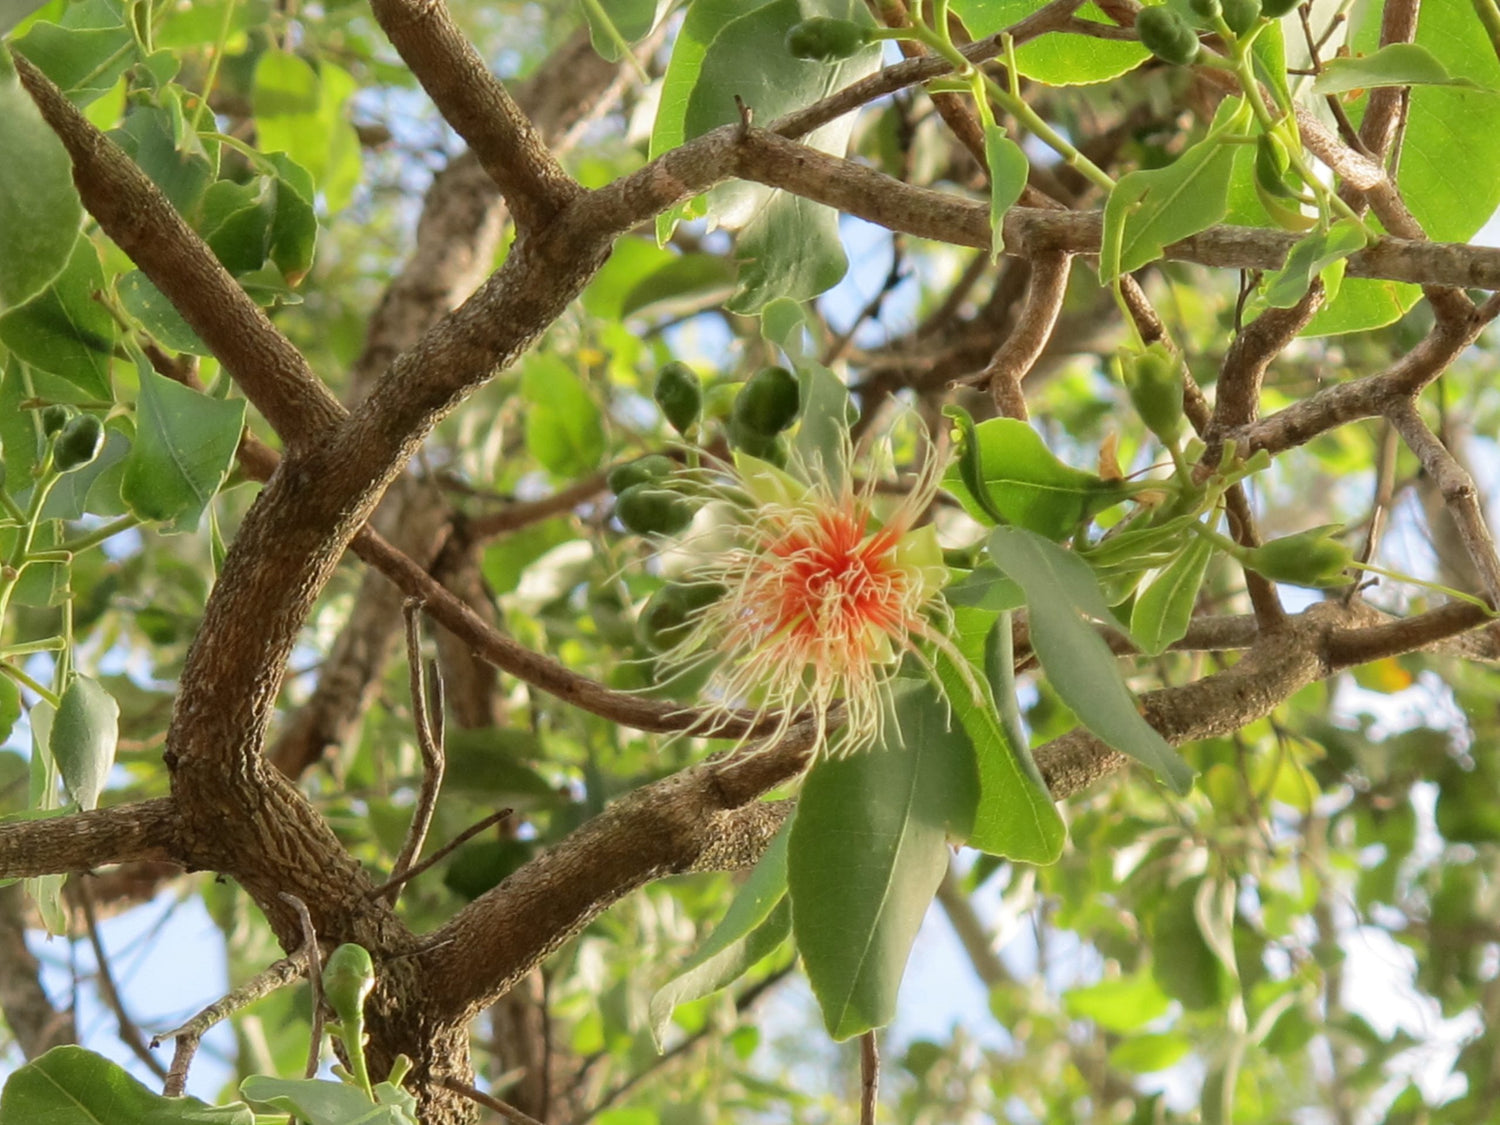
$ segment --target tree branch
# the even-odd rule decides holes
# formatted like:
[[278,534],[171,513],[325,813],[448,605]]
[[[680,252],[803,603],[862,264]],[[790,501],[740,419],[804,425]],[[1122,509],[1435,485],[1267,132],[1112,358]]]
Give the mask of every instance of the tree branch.
[[24,821],[0,823],[0,878],[15,878],[84,871],[114,863],[141,860],[181,862],[177,836],[179,824],[174,801],[167,797],[132,804]]

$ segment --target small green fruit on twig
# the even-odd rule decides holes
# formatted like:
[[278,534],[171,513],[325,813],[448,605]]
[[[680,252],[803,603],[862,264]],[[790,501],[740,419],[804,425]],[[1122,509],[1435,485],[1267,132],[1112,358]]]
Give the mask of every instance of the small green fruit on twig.
[[658,373],[653,391],[653,397],[665,418],[679,434],[685,436],[697,425],[702,413],[703,398],[701,382],[697,374],[681,362],[673,361],[664,365]]
[[641,535],[675,535],[682,531],[691,523],[695,510],[694,504],[678,493],[659,487],[652,481],[629,486],[618,496],[614,514],[628,530]]
[[1158,58],[1173,65],[1187,65],[1193,62],[1200,50],[1197,33],[1176,10],[1163,6],[1145,8],[1137,15],[1135,28],[1142,44]]

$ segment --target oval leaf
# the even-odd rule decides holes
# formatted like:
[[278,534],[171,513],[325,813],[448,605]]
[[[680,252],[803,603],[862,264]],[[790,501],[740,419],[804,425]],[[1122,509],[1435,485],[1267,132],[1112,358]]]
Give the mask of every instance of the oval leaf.
[[82,809],[94,809],[114,761],[118,736],[119,707],[111,695],[94,679],[80,674],[74,678],[62,695],[50,734],[50,748],[69,793]]
[[1175,559],[1153,579],[1135,603],[1131,617],[1130,632],[1145,653],[1154,657],[1185,635],[1200,588],[1213,552],[1213,544],[1205,538],[1194,536]]
[[52,1122],[73,1125],[149,1125],[169,1122],[173,1125],[253,1125],[253,1112],[244,1104],[216,1107],[190,1097],[167,1098],[154,1093],[112,1061],[75,1045],[58,1046],[17,1070],[8,1080],[0,1097],[0,1120],[7,1122]]

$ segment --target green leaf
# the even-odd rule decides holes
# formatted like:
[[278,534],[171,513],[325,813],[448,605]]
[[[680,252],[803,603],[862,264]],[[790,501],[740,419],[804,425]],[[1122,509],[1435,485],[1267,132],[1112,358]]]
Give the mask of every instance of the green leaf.
[[1121,500],[1122,486],[1067,465],[1054,456],[1040,437],[1027,423],[1007,418],[994,418],[975,426],[960,459],[972,455],[983,499],[974,494],[961,461],[949,468],[943,484],[959,498],[971,515],[983,522],[992,522],[986,517],[991,511],[1006,523],[1025,527],[1054,540],[1071,535],[1081,523]]
[[997,261],[1004,249],[1003,224],[1005,213],[1019,200],[1027,182],[1029,163],[1021,147],[1007,137],[1005,128],[992,124],[984,126],[984,145],[990,183],[991,262]]
[[1119,180],[1105,205],[1100,264],[1100,282],[1107,285],[1121,273],[1129,273],[1161,257],[1166,246],[1196,234],[1222,220],[1227,211],[1228,194],[1236,147],[1221,140],[1222,133],[1240,130],[1249,122],[1250,110],[1244,100],[1228,100],[1233,109],[1222,108],[1209,137],[1188,149],[1180,158],[1164,168],[1132,172]]
[[21,87],[6,47],[0,44],[0,151],[5,155],[0,167],[0,307],[21,304],[42,291],[67,265],[78,235],[82,206],[71,177],[71,161],[58,138],[44,122],[29,95]]
[[1131,614],[1130,632],[1144,652],[1153,656],[1158,655],[1186,634],[1199,591],[1213,553],[1213,544],[1205,538],[1194,536],[1172,562],[1153,579],[1136,601]]
[[118,733],[119,705],[95,679],[77,674],[63,693],[50,732],[50,748],[67,790],[83,810],[95,809],[114,762]]
[[663,1048],[664,1036],[673,1011],[678,1005],[713,994],[737,979],[758,962],[775,950],[791,932],[790,904],[786,900],[788,843],[791,825],[789,820],[775,837],[731,903],[725,916],[710,936],[650,999],[651,1031],[659,1051]]
[[23,20],[33,12],[47,4],[48,0],[3,0],[0,4],[0,36],[8,33]]
[[1170,1006],[1169,998],[1148,975],[1139,974],[1131,976],[1108,980],[1066,992],[1063,997],[1064,1007],[1072,1018],[1093,1020],[1103,1030],[1129,1034],[1165,1014]]
[[522,392],[531,406],[524,417],[527,448],[537,461],[556,476],[571,478],[596,468],[605,452],[604,432],[599,411],[583,382],[563,360],[552,354],[534,354],[523,366]]
[[1168,1069],[1183,1059],[1192,1050],[1192,1040],[1182,1033],[1174,1031],[1161,1033],[1149,1033],[1124,1040],[1110,1050],[1108,1058],[1112,1066],[1135,1073],[1153,1073]]
[[611,62],[618,62],[623,56],[619,43],[632,44],[647,36],[654,27],[658,8],[657,0],[580,0],[580,5],[589,25],[592,45],[600,55]]
[[318,226],[313,204],[317,188],[312,174],[284,153],[274,153],[267,158],[278,174],[274,182],[274,215],[270,232],[270,258],[293,286],[297,285],[312,266],[318,233]]
[[[1125,74],[1150,58],[1150,54],[1134,40],[1108,40],[1084,35],[1049,33],[1021,45],[1016,50],[1017,69],[1025,76],[1047,85],[1064,86],[1099,83]],[[1044,7],[1047,0],[954,0],[952,8],[963,20],[970,33],[975,39],[1000,32]],[[1112,24],[1095,3],[1087,3],[1078,9],[1075,17],[1093,22]]]
[[791,835],[788,871],[795,938],[829,1033],[839,1041],[889,1023],[911,944],[948,863],[948,839],[969,836],[976,802],[976,769],[968,739],[949,719],[948,706],[926,678],[898,680],[880,745],[849,757],[823,757],[804,781]]
[[233,463],[243,427],[245,407],[243,401],[223,401],[206,396],[156,373],[138,356],[140,395],[137,407],[137,436],[125,469],[121,495],[132,512],[143,520],[165,522],[169,533],[194,531],[210,499],[215,495]]
[[1092,572],[1080,557],[1023,528],[994,528],[989,539],[989,552],[996,565],[1025,589],[1032,645],[1052,687],[1091,732],[1116,750],[1146,764],[1179,795],[1191,788],[1193,771],[1164,739],[1145,721],[1124,682],[1115,657],[1085,616],[1108,622],[1112,619]]
[[737,292],[725,306],[732,312],[752,316],[778,297],[804,301],[825,291],[844,277],[848,263],[839,235],[838,213],[831,208],[789,193],[779,192],[767,198],[736,239],[734,257],[740,265],[737,280]]
[[1313,82],[1312,93],[1320,95],[1344,93],[1352,90],[1381,87],[1422,85],[1455,86],[1494,90],[1469,78],[1452,75],[1444,65],[1430,50],[1418,43],[1394,43],[1383,47],[1372,54],[1359,57],[1335,57],[1324,62],[1322,70]]
[[197,230],[228,272],[237,274],[259,269],[268,257],[271,224],[275,213],[275,182],[263,176],[246,183],[222,180],[211,185],[203,196]]
[[131,446],[130,439],[120,427],[122,423],[116,422],[107,428],[104,446],[97,457],[83,468],[66,473],[57,482],[47,497],[42,514],[45,519],[78,520],[88,513],[107,516],[123,514],[119,496],[119,480]]
[[23,409],[21,403],[33,396],[27,383],[26,372],[21,362],[13,357],[7,357],[0,371],[0,445],[3,449],[4,480],[14,496],[29,491],[33,471],[37,464],[42,439],[37,409]]
[[75,4],[64,10],[59,24],[43,20],[35,22],[15,45],[19,51],[69,96],[70,101],[82,108],[108,92],[138,57],[135,37],[119,17],[119,8],[112,5]]
[[0,1121],[39,1125],[253,1125],[253,1112],[242,1104],[215,1107],[191,1097],[166,1098],[151,1091],[114,1062],[81,1047],[68,1045],[56,1047],[14,1072],[0,1095]]
[[124,274],[116,281],[116,292],[124,308],[155,340],[173,350],[207,357],[212,353],[185,321],[171,303],[140,270],[135,270]]
[[0,340],[27,364],[63,378],[92,399],[108,402],[113,398],[109,370],[116,334],[115,323],[106,309],[93,295],[105,289],[104,275],[93,242],[79,238],[65,268],[49,288],[25,304],[0,316]]
[[1198,890],[1205,880],[1200,877],[1187,880],[1175,887],[1160,903],[1151,919],[1152,975],[1163,990],[1192,1012],[1214,1008],[1227,997],[1229,981],[1218,958],[1205,940],[1197,917],[1195,902]]
[[943,592],[944,598],[950,606],[964,606],[997,611],[1015,610],[1025,605],[1025,595],[1020,586],[991,564],[985,563],[946,587]]
[[722,257],[709,254],[691,253],[674,256],[664,264],[641,277],[623,295],[619,316],[626,317],[649,311],[656,315],[670,316],[698,310],[728,300],[735,290],[734,271]]
[[[1018,745],[1004,733],[989,686],[971,672],[966,676],[950,655],[940,650],[933,654],[933,663],[945,697],[971,743],[978,770],[979,798],[972,831],[965,843],[978,850],[1022,862],[1046,865],[1057,861],[1067,838],[1067,829],[1025,745]],[[977,687],[982,698],[974,698]]]
[[803,463],[811,467],[836,490],[839,486],[846,471],[850,398],[847,387],[831,370],[811,360],[796,363],[802,405],[799,428],[791,440]]
[[416,1117],[402,1104],[379,1105],[357,1087],[340,1082],[311,1079],[283,1079],[266,1075],[251,1075],[240,1084],[240,1093],[249,1101],[271,1105],[282,1111],[295,1114],[310,1125],[418,1125]]
[[146,105],[134,106],[120,127],[110,132],[110,136],[152,180],[179,212],[187,216],[194,214],[205,189],[214,180],[215,168],[198,136],[190,128],[177,99],[163,94],[163,107]]
[[[1354,219],[1344,219],[1323,230],[1316,230],[1300,240],[1293,246],[1282,269],[1266,276],[1265,302],[1272,307],[1292,307],[1298,303],[1316,278],[1331,266],[1344,260],[1350,255],[1364,248],[1366,241],[1365,232]],[[1336,298],[1338,286],[1333,286],[1330,299]]]
[[0,674],[0,744],[7,740],[22,712],[20,691],[15,681],[7,675]]

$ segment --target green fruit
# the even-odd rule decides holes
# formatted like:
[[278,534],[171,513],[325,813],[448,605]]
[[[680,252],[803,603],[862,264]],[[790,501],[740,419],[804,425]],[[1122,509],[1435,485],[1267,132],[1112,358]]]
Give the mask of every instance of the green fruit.
[[1279,18],[1289,13],[1298,6],[1301,0],[1262,0],[1261,9],[1261,14],[1268,18]]
[[684,364],[674,361],[663,366],[657,376],[653,392],[653,397],[663,415],[678,433],[685,436],[698,422],[701,416],[703,399],[701,382],[696,374]]
[[358,1023],[362,1018],[363,1004],[375,982],[374,966],[369,952],[359,944],[345,943],[336,948],[330,956],[323,971],[322,982],[325,997],[339,1019],[347,1024]]
[[614,513],[624,527],[637,534],[675,535],[685,529],[693,518],[695,507],[691,502],[679,494],[656,486],[652,481],[630,486],[619,494]]
[[56,404],[45,407],[41,413],[41,422],[43,433],[48,436],[58,433],[66,424],[71,416],[71,412],[68,407]]
[[1222,0],[1224,21],[1236,35],[1242,35],[1253,27],[1262,14],[1262,0]]
[[755,374],[746,384],[735,401],[732,413],[732,422],[738,422],[742,428],[767,438],[773,437],[790,426],[796,419],[801,407],[799,383],[795,375],[785,368],[775,366],[764,368]]
[[617,496],[634,485],[662,479],[676,471],[678,465],[673,459],[659,454],[652,454],[612,468],[607,477],[607,486],[611,492]]
[[1196,16],[1207,22],[1211,22],[1217,19],[1221,14],[1221,7],[1220,0],[1189,0],[1189,6]]
[[728,439],[731,446],[749,455],[772,464],[779,468],[785,467],[788,455],[786,441],[779,435],[766,435],[750,428],[737,417],[731,417],[728,429]]
[[103,445],[103,424],[99,418],[90,414],[81,414],[69,421],[57,438],[54,450],[54,465],[61,473],[83,467],[96,459]]
[[1339,586],[1345,583],[1344,572],[1353,561],[1353,551],[1330,535],[1339,525],[1327,525],[1273,540],[1259,547],[1245,551],[1240,559],[1244,564],[1269,579],[1290,584],[1313,587]]
[[1145,424],[1162,442],[1173,443],[1179,436],[1183,425],[1185,377],[1180,357],[1173,354],[1160,342],[1155,342],[1143,352],[1126,359],[1123,365],[1126,385],[1132,401]]
[[1187,65],[1195,59],[1200,49],[1197,33],[1176,10],[1163,6],[1145,8],[1136,17],[1135,28],[1142,44],[1160,59],[1174,65]]
[[649,647],[659,652],[672,648],[689,634],[699,611],[717,601],[727,593],[727,588],[720,583],[672,583],[653,594],[641,612],[639,622],[642,638]]
[[849,58],[860,50],[868,41],[866,28],[851,21],[827,17],[816,17],[800,22],[788,30],[785,39],[787,51],[796,58],[827,62]]

